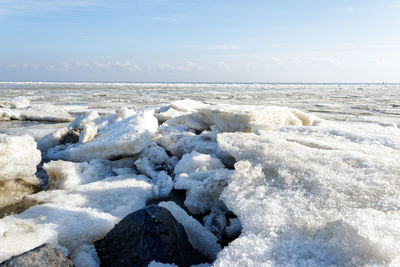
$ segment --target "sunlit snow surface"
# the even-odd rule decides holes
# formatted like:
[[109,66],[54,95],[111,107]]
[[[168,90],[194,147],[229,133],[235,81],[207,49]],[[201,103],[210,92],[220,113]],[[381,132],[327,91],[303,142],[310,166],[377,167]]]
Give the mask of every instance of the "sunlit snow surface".
[[[399,266],[400,260],[400,85],[390,84],[195,84],[65,83],[0,83],[0,133],[11,135],[28,134],[34,136],[45,156],[53,160],[43,166],[50,177],[49,190],[26,197],[26,201],[36,205],[18,215],[8,216],[0,220],[0,261],[30,249],[45,242],[50,242],[72,257],[76,266],[97,266],[98,260],[92,242],[103,236],[125,215],[144,206],[147,199],[168,195],[172,188],[187,190],[185,206],[193,214],[210,212],[209,218],[220,215],[226,206],[238,217],[243,228],[241,236],[217,253],[216,266],[329,266],[336,265],[359,266]],[[163,203],[184,226],[193,245],[213,258],[219,249],[204,221],[202,225],[173,203]],[[59,145],[60,140],[71,130],[78,130],[78,143]],[[239,224],[235,218],[225,232],[237,231]],[[70,124],[66,123],[76,117],[80,118]],[[6,141],[0,146],[11,147]]]

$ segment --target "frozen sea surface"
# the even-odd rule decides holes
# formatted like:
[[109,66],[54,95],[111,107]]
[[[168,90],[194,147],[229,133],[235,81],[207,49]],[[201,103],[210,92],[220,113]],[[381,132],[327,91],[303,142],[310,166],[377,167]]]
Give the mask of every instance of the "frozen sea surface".
[[[186,190],[185,210],[171,202],[162,202],[185,228],[194,247],[214,260],[213,266],[400,266],[400,84],[278,84],[66,83],[0,83],[0,184],[3,188],[26,189],[20,196],[30,208],[19,214],[7,216],[0,220],[0,261],[46,242],[51,243],[73,259],[76,266],[98,266],[98,258],[92,243],[103,236],[124,216],[144,206],[148,200],[168,196],[172,189]],[[33,171],[41,156],[33,139],[32,135],[47,162],[43,166],[49,177],[48,189],[32,195],[26,190],[38,183]],[[227,246],[221,247],[221,236],[235,236],[241,234]]]

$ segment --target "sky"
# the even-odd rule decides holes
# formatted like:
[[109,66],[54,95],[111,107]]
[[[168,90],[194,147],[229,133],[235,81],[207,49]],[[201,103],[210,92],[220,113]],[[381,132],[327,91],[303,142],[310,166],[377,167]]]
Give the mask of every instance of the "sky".
[[273,0],[256,1],[194,0],[113,0],[0,0],[0,81],[121,81],[144,82],[400,82],[400,0]]

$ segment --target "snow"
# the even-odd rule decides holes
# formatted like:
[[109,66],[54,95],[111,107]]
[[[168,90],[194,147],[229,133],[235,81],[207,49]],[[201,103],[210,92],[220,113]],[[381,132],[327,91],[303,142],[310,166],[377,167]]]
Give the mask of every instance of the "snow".
[[218,135],[218,144],[238,160],[231,183],[225,188],[221,198],[230,210],[237,215],[243,226],[242,234],[220,253],[214,266],[241,265],[288,265],[292,266],[363,265],[381,265],[398,263],[400,252],[399,242],[400,238],[400,202],[399,163],[400,153],[397,147],[399,139],[399,129],[392,129],[397,134],[376,136],[376,132],[381,126],[368,126],[360,130],[338,123],[332,123],[319,127],[287,127],[277,131],[264,132],[260,135],[245,133],[224,133]]
[[159,205],[160,206],[168,209],[177,221],[182,224],[188,236],[189,241],[194,248],[199,251],[204,255],[211,259],[215,259],[217,254],[221,249],[220,245],[217,242],[217,238],[210,232],[205,229],[199,222],[189,215],[181,208],[175,203],[171,201],[167,202],[160,202]]

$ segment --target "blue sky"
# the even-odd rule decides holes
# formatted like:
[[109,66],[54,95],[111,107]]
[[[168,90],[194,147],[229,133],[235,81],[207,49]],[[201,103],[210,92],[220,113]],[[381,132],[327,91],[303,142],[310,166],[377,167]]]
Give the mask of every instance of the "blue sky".
[[223,1],[198,0],[176,1],[170,0],[116,1],[98,0],[0,0],[0,81],[140,81],[261,82],[400,82],[400,2],[396,0],[347,0]]

